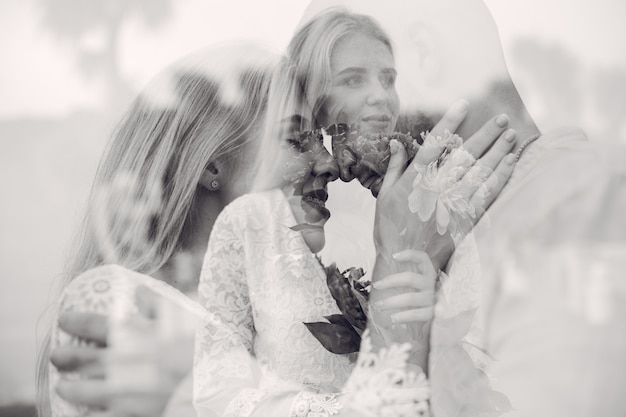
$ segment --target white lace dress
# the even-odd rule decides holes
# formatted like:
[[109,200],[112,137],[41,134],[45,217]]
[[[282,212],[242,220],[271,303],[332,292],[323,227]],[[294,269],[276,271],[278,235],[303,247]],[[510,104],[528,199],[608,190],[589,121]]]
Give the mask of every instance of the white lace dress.
[[297,224],[285,196],[279,190],[241,196],[224,209],[216,221],[211,236],[200,279],[199,295],[210,316],[197,332],[194,368],[194,403],[200,416],[312,416],[322,417],[333,415],[341,408],[339,392],[344,385],[353,367],[348,357],[330,353],[310,334],[303,322],[323,321],[325,316],[340,313],[327,287],[324,270],[306,244],[301,233],[290,229]]
[[[51,349],[61,346],[94,346],[66,333],[58,327],[58,316],[62,313],[71,311],[103,314],[109,318],[115,317],[121,320],[139,315],[136,294],[137,287],[143,286],[151,290],[159,296],[171,302],[193,316],[199,317],[203,315],[203,308],[183,293],[163,282],[146,275],[132,271],[118,265],[104,265],[84,272],[73,280],[63,291],[55,315],[51,331]],[[89,411],[86,407],[72,404],[59,397],[55,389],[61,375],[53,365],[49,363],[49,392],[52,417],[64,417],[83,416]],[[137,343],[158,355],[158,347],[154,340],[149,340],[139,333]],[[142,356],[148,367],[158,364],[156,358],[148,357],[150,352],[143,350]],[[137,376],[138,367],[127,367],[121,366],[121,373],[134,372],[133,378]],[[148,371],[145,377],[160,376],[143,367],[141,371]],[[63,378],[78,379],[79,375],[65,373]],[[111,369],[107,369],[107,380],[112,380]],[[127,376],[119,374],[117,380]]]

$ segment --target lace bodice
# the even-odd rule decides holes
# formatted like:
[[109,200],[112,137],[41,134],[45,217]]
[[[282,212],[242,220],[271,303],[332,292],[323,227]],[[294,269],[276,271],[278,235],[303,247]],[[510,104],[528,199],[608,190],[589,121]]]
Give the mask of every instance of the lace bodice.
[[303,416],[332,416],[340,406],[333,393],[340,391],[353,367],[348,358],[327,352],[302,323],[323,320],[324,316],[340,313],[327,287],[324,270],[306,244],[300,232],[290,229],[297,224],[281,190],[267,192],[243,196],[226,207],[215,222],[200,278],[199,293],[201,302],[213,317],[205,322],[197,334],[194,370],[194,402],[200,415],[227,415],[232,416],[265,415],[262,409],[276,415]]

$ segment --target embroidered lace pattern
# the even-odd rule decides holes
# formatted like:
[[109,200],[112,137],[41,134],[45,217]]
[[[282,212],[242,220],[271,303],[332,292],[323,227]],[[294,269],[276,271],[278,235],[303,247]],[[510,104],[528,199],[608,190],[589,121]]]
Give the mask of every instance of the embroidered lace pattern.
[[339,402],[336,394],[329,393],[325,394],[317,394],[305,391],[303,391],[298,394],[289,417],[325,417],[335,415],[341,410],[342,406]]
[[[214,224],[200,279],[199,292],[201,302],[217,321],[202,325],[197,333],[194,372],[194,401],[201,416],[204,408],[221,415],[227,410],[231,416],[247,416],[261,396],[265,405],[271,404],[274,392],[283,399],[286,392],[292,393],[294,415],[328,416],[339,407],[335,397],[327,393],[340,392],[352,368],[349,359],[326,351],[302,323],[316,321],[325,316],[340,313],[327,287],[325,273],[299,233],[289,228],[296,224],[290,208],[281,190],[247,195],[236,200],[224,209]],[[236,400],[237,407],[228,404]],[[308,409],[308,414],[297,411]],[[243,405],[248,400],[250,407]],[[257,394],[252,388],[264,394]]]
[[429,416],[429,401],[431,392],[429,383],[425,375],[419,367],[412,369],[408,363],[411,347],[408,343],[391,345],[374,352],[368,331],[363,336],[360,353],[354,370],[344,390],[347,397],[345,401],[351,409],[363,416],[405,417],[414,416]]

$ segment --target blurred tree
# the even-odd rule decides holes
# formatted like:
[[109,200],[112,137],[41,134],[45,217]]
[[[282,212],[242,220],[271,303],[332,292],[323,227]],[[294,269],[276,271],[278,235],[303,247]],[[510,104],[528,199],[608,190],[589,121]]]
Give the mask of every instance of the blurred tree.
[[103,75],[111,106],[120,105],[120,100],[124,100],[129,92],[120,70],[118,59],[119,35],[124,21],[133,16],[141,18],[148,27],[156,27],[165,22],[172,12],[172,0],[38,0],[41,10],[42,23],[44,27],[57,35],[60,39],[70,42],[72,47],[76,51],[79,68],[86,76]]

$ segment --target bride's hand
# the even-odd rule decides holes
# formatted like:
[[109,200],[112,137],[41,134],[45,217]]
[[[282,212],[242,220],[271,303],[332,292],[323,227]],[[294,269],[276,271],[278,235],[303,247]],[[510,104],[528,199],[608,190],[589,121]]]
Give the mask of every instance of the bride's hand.
[[[470,219],[474,225],[479,220],[482,213],[490,206],[500,193],[513,172],[515,158],[510,153],[514,147],[516,135],[514,130],[508,128],[508,117],[500,114],[486,122],[477,132],[464,142],[463,148],[477,161],[465,170],[464,176],[458,180],[466,186],[465,193],[468,202],[476,208],[476,215]],[[374,235],[377,248],[395,245],[388,240],[397,238],[386,235],[381,217],[382,215],[395,222],[406,218],[410,229],[408,199],[413,190],[413,183],[418,173],[411,164],[406,170],[407,153],[397,141],[390,144],[391,158],[376,204],[376,217]],[[467,103],[461,99],[447,111],[441,120],[430,133],[434,136],[443,136],[445,131],[454,132],[465,118],[467,111]],[[449,236],[442,236],[438,242],[426,242],[432,250],[427,250],[432,259],[436,269],[443,269],[455,247]],[[438,159],[444,150],[444,145],[418,151],[413,162],[424,167]],[[474,175],[478,170],[491,173],[485,178]],[[416,240],[427,237],[413,236]],[[396,225],[401,231],[404,226]],[[476,181],[477,176],[483,183]]]
[[[509,120],[505,113],[488,120],[479,130],[463,143],[463,148],[469,152],[477,161],[476,163],[493,171],[492,175],[485,182],[491,185],[489,195],[483,207],[485,210],[495,200],[512,174],[514,163],[514,157],[510,153],[514,148],[516,133],[513,129],[507,129]],[[403,146],[392,146],[390,163],[385,175],[377,203],[378,207],[381,203],[403,185],[411,184],[415,176],[414,170],[406,169],[407,154]],[[446,130],[452,133],[456,131],[467,115],[467,103],[463,100],[458,100],[444,115],[430,133],[434,136],[443,136]],[[426,165],[438,159],[444,148],[440,148],[438,152],[427,154],[418,151],[413,161],[422,165]]]
[[373,283],[374,290],[399,289],[406,289],[401,294],[389,295],[376,301],[373,307],[381,311],[398,310],[389,316],[394,324],[414,322],[426,322],[432,320],[434,312],[435,296],[435,285],[437,274],[428,255],[424,251],[406,250],[393,255],[394,260],[399,263],[406,262],[416,265],[419,272],[412,272],[408,271],[392,274],[378,281]]
[[[128,416],[154,417],[162,415],[174,390],[182,378],[191,370],[193,354],[193,339],[182,337],[160,346],[163,354],[156,358],[145,359],[146,361],[155,360],[160,362],[154,363],[137,360],[127,366],[137,366],[138,379],[129,378],[121,387],[111,383],[107,374],[107,364],[112,352],[107,342],[109,338],[108,317],[101,314],[71,311],[63,313],[59,319],[59,326],[66,333],[90,344],[85,346],[65,345],[51,350],[50,359],[62,376],[54,388],[61,398],[74,404],[87,406],[89,410],[87,416],[123,417]],[[128,323],[144,330],[141,334],[152,339],[159,334],[156,322],[159,318],[157,312],[158,295],[148,288],[140,286],[135,293],[136,304],[140,314],[130,319]],[[147,387],[142,377],[146,364],[158,368],[159,383]],[[81,379],[64,378],[65,373],[78,373]]]

